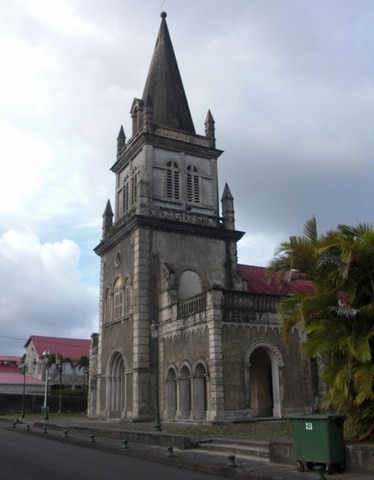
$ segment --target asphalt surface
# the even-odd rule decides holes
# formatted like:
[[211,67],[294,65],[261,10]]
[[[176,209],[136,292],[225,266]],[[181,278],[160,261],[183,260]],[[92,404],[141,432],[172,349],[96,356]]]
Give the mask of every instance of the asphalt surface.
[[197,471],[193,472],[169,465],[151,462],[125,455],[117,455],[110,451],[88,448],[67,442],[62,443],[54,441],[49,441],[50,437],[47,433],[42,436],[33,434],[24,430],[0,429],[0,480],[38,480],[42,479],[65,480],[87,479],[94,480],[101,480],[105,479],[116,480],[130,479],[143,480],[158,478],[165,480],[211,480],[218,480],[223,477],[202,473]]
[[[131,458],[209,474],[218,477],[238,478],[244,480],[302,480],[321,479],[320,473],[312,471],[298,472],[295,465],[277,464],[251,458],[237,457],[233,460],[223,453],[204,452],[198,449],[181,450],[174,447],[147,445],[140,443],[131,442],[126,439],[126,429],[118,422],[92,422],[85,418],[72,420],[68,418],[61,417],[61,419],[45,422],[27,422],[14,425],[10,420],[0,422],[0,427],[10,430],[14,430],[13,434],[29,435],[66,444],[79,446]],[[336,480],[373,480],[373,475],[348,472],[335,474]],[[159,433],[160,436],[167,438],[167,433]],[[326,479],[329,480],[330,476],[324,473]],[[234,443],[235,439],[229,439]],[[148,427],[142,426],[143,430]]]

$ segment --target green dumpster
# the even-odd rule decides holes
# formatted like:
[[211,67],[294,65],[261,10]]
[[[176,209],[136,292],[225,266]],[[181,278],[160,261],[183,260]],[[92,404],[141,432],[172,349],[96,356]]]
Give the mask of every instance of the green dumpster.
[[299,471],[305,471],[305,464],[310,470],[317,464],[325,464],[328,473],[341,472],[345,469],[345,447],[343,435],[343,426],[345,417],[341,415],[327,414],[313,414],[311,415],[299,415],[291,417],[291,421],[294,443],[294,453],[297,467]]

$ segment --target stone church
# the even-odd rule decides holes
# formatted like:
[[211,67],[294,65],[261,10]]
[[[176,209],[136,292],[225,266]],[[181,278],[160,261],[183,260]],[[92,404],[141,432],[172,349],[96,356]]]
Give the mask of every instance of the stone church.
[[[244,234],[236,229],[233,197],[227,184],[220,194],[218,187],[218,160],[223,152],[216,148],[215,121],[208,109],[203,135],[196,133],[166,22],[166,13],[161,13],[161,23],[142,97],[134,99],[131,108],[132,136],[127,140],[122,126],[117,139],[117,157],[111,169],[115,176],[115,199],[114,210],[108,200],[103,216],[102,238],[95,251],[101,258],[99,334],[92,335],[88,416],[92,417],[148,420],[156,417],[162,420],[218,422],[244,420],[254,417],[282,417],[294,413],[308,411],[314,397],[311,364],[299,351],[300,333],[295,329],[288,345],[282,343],[278,310],[279,296],[290,293],[274,281],[267,282],[264,268],[238,264],[237,243]],[[300,283],[299,288],[306,289],[307,285]]]

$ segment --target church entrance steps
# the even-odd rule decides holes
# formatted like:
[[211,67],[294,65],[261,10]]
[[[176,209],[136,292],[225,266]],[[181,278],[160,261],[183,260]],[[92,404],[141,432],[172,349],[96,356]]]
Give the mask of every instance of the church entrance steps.
[[267,462],[269,461],[269,441],[239,440],[228,441],[228,439],[214,439],[210,441],[202,441],[198,442],[199,451],[205,451],[211,453],[223,455],[234,455],[238,458],[244,458],[260,460]]

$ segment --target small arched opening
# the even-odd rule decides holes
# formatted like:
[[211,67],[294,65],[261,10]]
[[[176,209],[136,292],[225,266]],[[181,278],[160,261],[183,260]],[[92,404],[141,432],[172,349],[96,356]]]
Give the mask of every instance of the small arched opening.
[[207,392],[206,371],[205,366],[200,362],[196,367],[194,377],[194,403],[193,407],[194,413],[194,418],[197,420],[205,420],[206,416],[207,406]]
[[177,390],[176,373],[174,368],[169,368],[166,378],[166,387],[167,417],[169,419],[174,419],[176,415],[177,407]]
[[117,351],[112,357],[109,364],[107,379],[107,409],[109,417],[120,417],[125,407],[125,368],[122,355]]
[[189,419],[191,412],[191,392],[190,373],[190,369],[185,365],[181,368],[179,381],[180,415],[180,419]]

